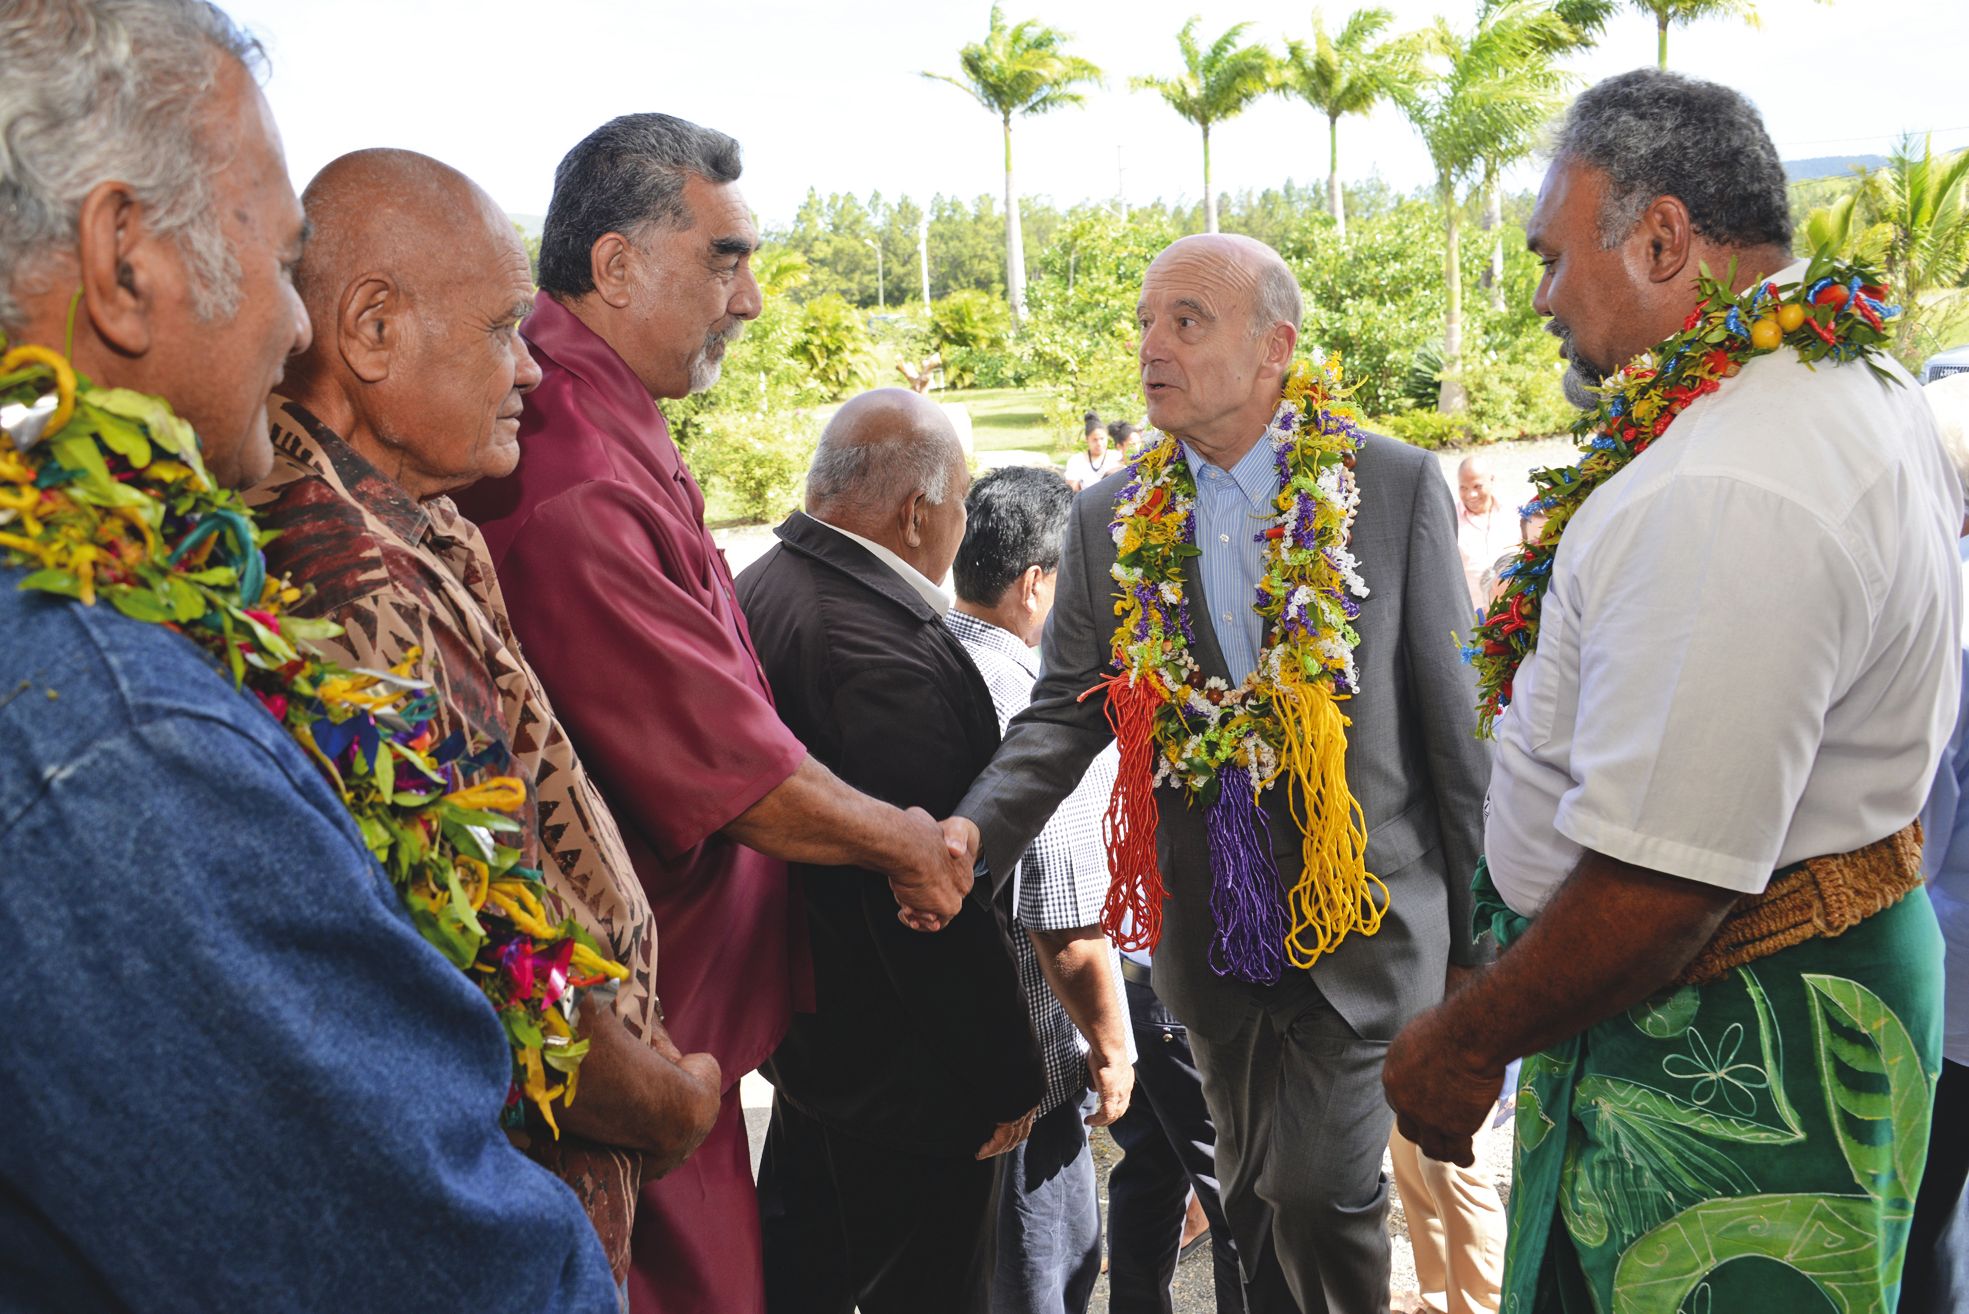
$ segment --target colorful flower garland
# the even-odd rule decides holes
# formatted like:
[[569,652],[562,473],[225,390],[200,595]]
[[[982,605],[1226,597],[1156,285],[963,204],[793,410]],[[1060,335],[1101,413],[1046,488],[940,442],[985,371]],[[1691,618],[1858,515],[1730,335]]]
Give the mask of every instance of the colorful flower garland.
[[1463,655],[1477,670],[1479,685],[1479,735],[1488,737],[1511,698],[1515,673],[1536,646],[1540,609],[1564,529],[1586,499],[1662,435],[1688,406],[1738,374],[1746,361],[1789,345],[1805,363],[1863,361],[1884,380],[1894,378],[1875,359],[1887,337],[1885,323],[1901,311],[1885,302],[1889,290],[1875,271],[1835,261],[1823,252],[1811,261],[1800,284],[1780,285],[1767,279],[1739,294],[1731,293],[1734,265],[1721,283],[1704,269],[1697,280],[1701,299],[1677,333],[1627,364],[1598,390],[1602,401],[1572,427],[1583,455],[1575,467],[1535,469],[1530,476],[1537,495],[1523,510],[1547,515],[1544,529],[1502,572],[1506,588],[1488,610]]
[[467,783],[500,749],[467,756],[461,731],[434,743],[435,694],[409,675],[412,660],[387,673],[343,669],[317,656],[307,642],[341,633],[333,622],[283,614],[302,591],[266,577],[260,532],[239,495],[212,484],[192,429],[160,398],[80,380],[62,354],[37,346],[17,346],[0,359],[0,560],[31,570],[17,586],[110,606],[134,620],[160,624],[199,643],[294,737],[345,802],[372,855],[395,884],[422,936],[478,984],[500,1015],[515,1056],[505,1118],[517,1125],[525,1097],[558,1135],[551,1105],[572,1102],[587,1041],[575,1039],[569,1024],[579,990],[626,974],[574,920],[552,920],[539,876],[495,836],[520,829],[509,814],[525,804],[524,783],[504,775]]
[[[1345,777],[1346,718],[1336,704],[1356,689],[1354,621],[1367,590],[1346,543],[1359,498],[1350,465],[1361,438],[1335,358],[1294,362],[1266,434],[1279,480],[1274,521],[1254,538],[1268,544],[1254,607],[1267,623],[1267,639],[1254,671],[1235,687],[1203,673],[1195,658],[1186,571],[1196,557],[1195,477],[1178,439],[1151,432],[1118,496],[1111,528],[1117,552],[1113,674],[1101,683],[1120,749],[1120,769],[1105,823],[1112,881],[1102,921],[1123,948],[1150,948],[1159,940],[1165,886],[1156,860],[1157,785],[1171,784],[1205,807],[1212,870],[1213,970],[1251,982],[1276,982],[1286,961],[1308,968],[1352,931],[1373,935],[1387,906],[1387,889],[1364,869],[1365,830]],[[1283,776],[1289,779],[1293,815],[1302,832],[1303,868],[1283,903],[1261,795]]]

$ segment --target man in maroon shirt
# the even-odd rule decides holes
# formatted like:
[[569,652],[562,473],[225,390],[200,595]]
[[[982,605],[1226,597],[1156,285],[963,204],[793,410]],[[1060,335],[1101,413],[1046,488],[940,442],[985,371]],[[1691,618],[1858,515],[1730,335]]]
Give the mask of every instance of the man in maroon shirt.
[[719,1120],[696,1156],[640,1193],[629,1294],[637,1314],[756,1314],[763,1309],[759,1223],[737,1081],[770,1054],[812,991],[786,861],[885,873],[909,926],[934,931],[956,913],[971,881],[970,865],[922,810],[900,810],[854,791],[811,757],[776,714],[723,558],[703,524],[704,498],[672,442],[655,399],[683,397],[715,383],[725,347],[762,306],[748,262],[758,238],[739,190],[740,150],[732,138],[662,114],[613,119],[576,146],[559,165],[543,236],[536,303],[521,329],[544,375],[525,407],[517,472],[476,486],[458,501],[483,530],[523,648],[619,822],[661,935],[657,986],[675,1044],[717,1057],[724,1082]]

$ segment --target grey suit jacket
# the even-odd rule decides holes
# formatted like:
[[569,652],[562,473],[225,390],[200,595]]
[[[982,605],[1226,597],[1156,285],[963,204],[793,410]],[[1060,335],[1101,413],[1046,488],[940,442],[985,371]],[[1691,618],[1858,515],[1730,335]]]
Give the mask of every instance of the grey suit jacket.
[[[1475,682],[1453,636],[1471,629],[1471,611],[1457,548],[1453,502],[1433,456],[1393,440],[1368,434],[1356,465],[1362,497],[1351,543],[1369,590],[1358,623],[1359,694],[1340,705],[1349,719],[1346,774],[1368,828],[1367,868],[1389,886],[1390,908],[1375,936],[1352,935],[1309,970],[1319,991],[1363,1038],[1388,1041],[1411,1016],[1441,999],[1446,964],[1475,962],[1469,884],[1479,853],[1489,755],[1475,736]],[[1100,699],[1078,700],[1111,666],[1114,547],[1108,526],[1125,471],[1088,488],[1074,504],[1033,702],[1011,724],[1002,745],[956,809],[981,827],[984,860],[994,880],[1002,880],[1111,734]],[[1208,907],[1210,875],[1203,813],[1172,787],[1159,790],[1159,861],[1170,891],[1154,965],[1156,990],[1184,1022],[1210,1036],[1234,1028],[1265,989],[1216,975],[1208,965],[1213,926]],[[1300,870],[1301,839],[1280,785],[1265,793],[1279,875],[1290,886]],[[1201,597],[1200,570],[1188,582],[1200,664],[1206,673],[1230,678],[1208,618],[1216,607]]]

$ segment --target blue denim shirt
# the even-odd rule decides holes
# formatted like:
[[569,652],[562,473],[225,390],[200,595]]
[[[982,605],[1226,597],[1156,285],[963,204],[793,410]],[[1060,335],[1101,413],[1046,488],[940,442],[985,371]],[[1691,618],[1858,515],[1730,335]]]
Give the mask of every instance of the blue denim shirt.
[[0,957],[8,982],[0,1044],[0,1305],[10,1310],[616,1310],[615,1288],[597,1239],[571,1191],[512,1147],[496,1127],[510,1064],[499,1021],[476,988],[419,938],[334,793],[271,717],[224,681],[190,640],[99,607],[17,591],[18,572],[0,569]]

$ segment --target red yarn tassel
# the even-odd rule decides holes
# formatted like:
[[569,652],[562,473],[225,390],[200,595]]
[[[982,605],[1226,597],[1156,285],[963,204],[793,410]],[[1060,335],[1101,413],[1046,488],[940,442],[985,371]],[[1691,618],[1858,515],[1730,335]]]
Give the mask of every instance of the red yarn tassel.
[[1152,950],[1159,940],[1166,887],[1158,867],[1156,842],[1159,814],[1153,785],[1155,753],[1153,727],[1161,701],[1142,681],[1131,682],[1126,672],[1108,677],[1080,697],[1106,693],[1106,713],[1120,751],[1116,782],[1102,823],[1111,879],[1102,914],[1102,926],[1117,947],[1126,950]]

